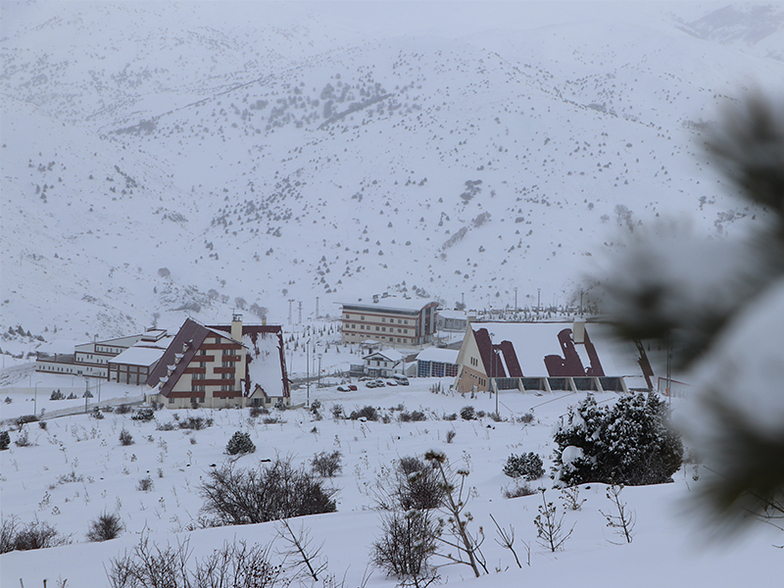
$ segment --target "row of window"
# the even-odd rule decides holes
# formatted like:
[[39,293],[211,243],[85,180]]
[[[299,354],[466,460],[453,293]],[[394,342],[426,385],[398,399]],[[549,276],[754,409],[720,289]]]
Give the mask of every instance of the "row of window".
[[[384,326],[379,327],[378,325],[375,325],[375,331],[387,332],[387,328]],[[366,326],[362,324],[359,325],[359,330],[372,330],[370,325]],[[409,329],[405,329],[397,328],[397,333],[402,333],[407,335],[409,333]],[[357,328],[357,324],[352,324],[349,326],[353,329]],[[394,333],[394,328],[390,326],[389,331]]]
[[[397,324],[409,324],[409,319],[397,319],[385,317],[381,317],[381,323],[389,322],[394,324],[397,320]],[[350,314],[345,314],[345,320],[350,320],[351,316]],[[366,317],[363,315],[359,315],[359,320],[364,321]],[[357,320],[355,314],[355,320]]]

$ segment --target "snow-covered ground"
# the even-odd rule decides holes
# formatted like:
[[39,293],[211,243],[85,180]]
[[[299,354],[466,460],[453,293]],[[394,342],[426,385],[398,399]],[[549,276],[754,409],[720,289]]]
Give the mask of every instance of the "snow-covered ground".
[[[174,420],[175,411],[161,410],[148,424],[109,412],[102,421],[83,415],[51,419],[44,430],[36,423],[26,424],[32,447],[15,446],[19,431],[11,431],[11,448],[0,453],[2,517],[17,516],[21,522],[45,521],[73,539],[72,545],[37,551],[13,552],[0,556],[0,584],[35,586],[67,579],[67,586],[109,586],[104,567],[137,542],[143,531],[160,544],[188,540],[195,556],[207,555],[224,541],[242,539],[263,544],[275,538],[276,523],[188,531],[203,503],[197,489],[211,469],[228,461],[224,446],[236,430],[248,431],[258,450],[235,461],[237,467],[248,468],[278,456],[290,457],[295,465],[307,464],[316,452],[339,450],[343,456],[343,471],[328,482],[337,488],[337,513],[298,518],[294,526],[308,529],[316,545],[322,544],[329,572],[346,586],[359,586],[371,571],[367,586],[393,586],[395,581],[369,566],[369,548],[380,532],[380,515],[374,508],[374,487],[380,472],[398,458],[436,449],[446,453],[452,465],[470,470],[472,530],[484,529],[486,539],[483,548],[490,574],[477,580],[467,566],[446,566],[439,570],[443,583],[470,582],[476,586],[562,585],[605,586],[769,586],[780,570],[784,533],[761,523],[739,538],[717,536],[698,515],[692,498],[704,472],[692,465],[684,466],[671,484],[623,489],[621,497],[636,514],[634,541],[627,545],[607,524],[600,511],[612,511],[601,483],[580,487],[580,498],[586,500],[580,511],[564,510],[562,498],[547,476],[532,485],[547,487],[547,499],[554,502],[574,531],[560,552],[552,554],[537,543],[534,522],[541,495],[506,500],[501,492],[513,482],[501,472],[508,455],[532,451],[541,455],[550,469],[553,426],[583,395],[501,394],[498,407],[502,423],[486,418],[471,421],[442,419],[468,405],[487,413],[496,410],[496,399],[484,393],[473,399],[430,390],[438,382],[447,391],[451,379],[412,379],[412,385],[340,392],[334,388],[310,388],[311,399],[322,402],[320,421],[304,408],[271,414],[282,422],[264,425],[262,417],[250,418],[249,410],[177,411],[181,420],[190,414],[214,417],[214,425],[201,431],[158,430],[157,426]],[[118,512],[127,530],[118,539],[103,543],[87,543],[85,536],[89,522],[104,512]],[[347,413],[368,404],[391,417],[390,423],[333,419],[332,408],[339,403]],[[518,570],[511,555],[494,541],[495,531],[490,515],[507,528],[512,524],[524,569]],[[426,422],[398,422],[399,408],[424,411]],[[154,486],[148,492],[136,490],[140,479],[150,476]],[[122,446],[118,438],[123,428],[133,436],[134,445]],[[518,421],[526,412],[535,415],[530,425]],[[305,390],[297,390],[293,402],[305,402]],[[531,546],[530,565],[526,564],[524,542]],[[597,401],[611,402],[614,394],[601,394]],[[447,431],[456,431],[452,443],[447,442]],[[18,400],[3,406],[3,416]]]

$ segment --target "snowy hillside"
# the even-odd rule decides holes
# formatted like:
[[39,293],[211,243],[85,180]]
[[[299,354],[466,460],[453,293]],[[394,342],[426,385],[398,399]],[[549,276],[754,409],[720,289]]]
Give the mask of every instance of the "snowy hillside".
[[[225,321],[231,307],[270,311],[270,321],[285,322],[290,300],[301,301],[307,315],[334,313],[332,302],[388,291],[437,298],[450,306],[463,297],[470,308],[500,308],[519,303],[563,304],[571,299],[586,268],[624,233],[669,215],[684,218],[717,237],[755,219],[762,212],[738,207],[699,155],[699,130],[746,86],[784,79],[784,18],[779,8],[740,5],[721,12],[713,5],[641,5],[638,9],[586,2],[573,12],[538,5],[485,8],[461,2],[463,13],[434,28],[437,2],[406,25],[412,6],[403,4],[387,29],[348,2],[328,11],[323,5],[280,3],[89,4],[3,3],[2,156],[3,241],[2,330],[20,325],[47,339],[55,327],[76,337],[117,335],[151,324],[159,313],[167,324],[178,325],[186,313],[206,322]],[[472,30],[459,22],[473,12],[479,16]]]

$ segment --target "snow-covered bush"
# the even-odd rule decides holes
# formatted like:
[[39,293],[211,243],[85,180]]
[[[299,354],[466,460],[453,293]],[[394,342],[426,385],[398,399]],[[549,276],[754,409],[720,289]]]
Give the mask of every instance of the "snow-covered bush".
[[374,407],[368,405],[360,409],[356,409],[352,411],[349,417],[352,420],[356,420],[364,418],[368,421],[378,421],[379,417],[378,410]]
[[556,478],[567,486],[589,482],[601,482],[609,484],[640,485],[668,482],[682,464],[683,446],[679,435],[671,430],[669,423],[669,411],[663,400],[652,394],[624,394],[612,407],[598,406],[591,393],[567,414],[562,420],[554,436],[557,447],[555,451]]
[[154,417],[154,410],[150,407],[141,407],[130,417],[134,420],[138,420],[143,422],[147,422],[151,421]]
[[503,469],[503,473],[508,476],[514,478],[522,477],[528,481],[532,481],[541,478],[544,474],[543,462],[540,456],[533,452],[529,452],[524,454],[518,455],[513,454],[509,456]]
[[241,431],[236,431],[230,439],[226,447],[226,454],[233,455],[251,453],[255,452],[256,448],[252,441],[251,441],[249,433]]
[[711,235],[686,234],[672,225],[637,235],[595,275],[593,292],[620,337],[630,340],[649,340],[652,348],[668,350],[674,367],[681,372],[689,370],[695,404],[693,412],[683,419],[682,428],[691,444],[715,475],[705,476],[699,495],[720,517],[738,522],[753,520],[749,513],[784,516],[784,397],[779,393],[784,372],[784,349],[775,338],[784,328],[784,99],[751,95],[726,112],[722,122],[698,137],[712,158],[711,167],[723,173],[733,184],[742,201],[736,205],[751,214],[745,229],[720,240]]
[[474,420],[476,417],[476,415],[474,407],[469,405],[464,407],[460,410],[460,417],[464,420]]
[[2,431],[0,434],[0,450],[8,450],[10,443],[10,435],[8,431]]

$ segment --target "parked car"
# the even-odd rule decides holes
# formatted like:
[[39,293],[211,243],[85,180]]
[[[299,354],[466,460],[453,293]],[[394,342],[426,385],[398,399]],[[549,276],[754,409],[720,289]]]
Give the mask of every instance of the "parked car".
[[396,386],[399,384],[394,380],[387,380],[386,382],[386,386]]
[[337,391],[342,392],[349,392],[350,390],[349,386],[341,385],[337,387]]
[[352,384],[347,385],[347,386],[350,391],[357,391],[357,386]]
[[407,386],[409,385],[409,381],[407,377],[399,374],[394,374],[393,377],[394,381],[396,381],[398,385],[402,385]]

